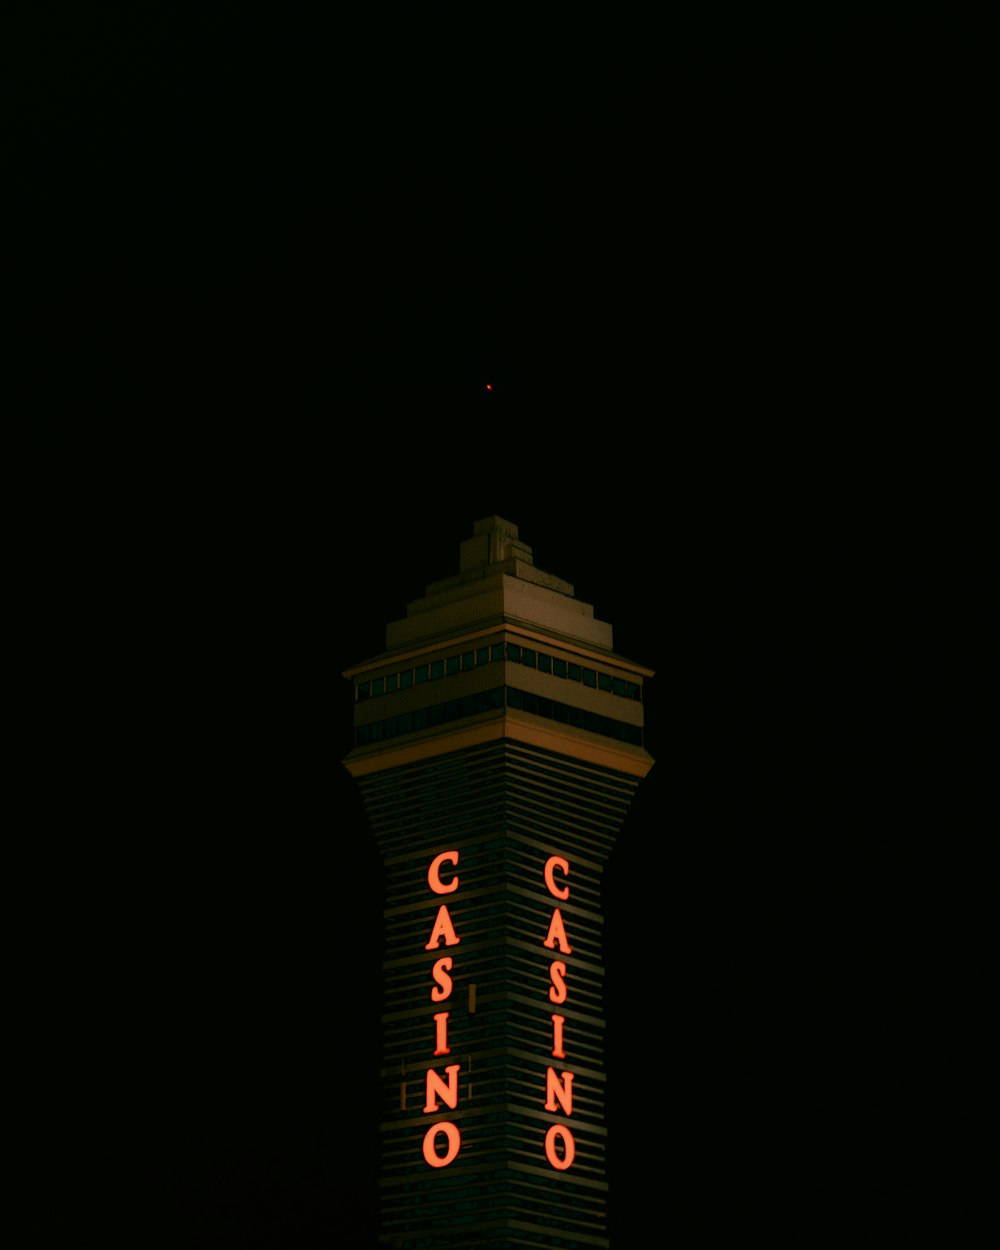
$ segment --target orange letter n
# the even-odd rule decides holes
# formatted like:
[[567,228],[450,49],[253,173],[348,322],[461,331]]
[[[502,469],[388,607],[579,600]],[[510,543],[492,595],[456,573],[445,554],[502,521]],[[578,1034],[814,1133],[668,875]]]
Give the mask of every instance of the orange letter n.
[[561,1080],[550,1065],[547,1069],[545,1110],[553,1112],[557,1110],[556,1099],[567,1116],[572,1114],[572,1083],[575,1075],[568,1071],[562,1072]]
[[426,1074],[426,1097],[424,1109],[425,1113],[435,1112],[440,1108],[437,1100],[440,1096],[449,1108],[455,1109],[457,1105],[458,1093],[458,1080],[459,1064],[452,1064],[444,1068],[448,1078],[447,1085],[434,1069],[428,1068]]

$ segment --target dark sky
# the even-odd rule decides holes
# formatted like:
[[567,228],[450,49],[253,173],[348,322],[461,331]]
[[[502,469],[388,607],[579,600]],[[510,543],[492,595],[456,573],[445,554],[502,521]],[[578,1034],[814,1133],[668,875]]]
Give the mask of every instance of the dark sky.
[[892,1161],[908,1115],[898,1072],[913,952],[898,916],[901,792],[917,803],[910,748],[938,730],[906,679],[916,644],[907,625],[934,607],[923,571],[945,562],[938,516],[952,492],[946,450],[980,338],[967,312],[981,174],[973,35],[925,17],[742,23],[688,18],[662,28],[467,30],[464,45],[383,19],[263,19],[223,4],[192,27],[165,4],[136,19],[80,13],[27,32],[23,58],[7,52],[15,109],[7,139],[13,190],[4,268],[13,316],[18,405],[37,452],[25,530],[40,545],[32,596],[38,688],[32,731],[67,763],[39,783],[40,901],[35,915],[41,1104],[24,1154],[57,1162],[68,1179],[40,1200],[38,1244],[52,1245],[49,1221],[150,1248],[374,1246],[381,869],[342,759],[351,738],[346,666],[382,649],[385,627],[428,582],[450,574],[475,519],[496,512],[518,523],[540,566],[564,577],[614,625],[617,650],[656,669],[647,705],[648,746],[657,761],[621,834],[607,882],[609,1205],[614,1246],[636,1246],[655,1224],[684,1246],[717,1245],[736,1230],[807,1245],[852,1227],[865,1200],[912,1201]]

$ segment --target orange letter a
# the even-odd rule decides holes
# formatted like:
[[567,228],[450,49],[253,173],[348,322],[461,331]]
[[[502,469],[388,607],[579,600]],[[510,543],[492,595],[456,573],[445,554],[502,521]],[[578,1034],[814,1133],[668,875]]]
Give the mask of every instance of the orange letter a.
[[554,908],[547,936],[544,940],[543,945],[554,950],[557,944],[561,952],[565,954],[571,954],[572,952],[567,939],[561,913],[559,908]]
[[433,929],[424,950],[431,950],[440,945],[440,941],[443,937],[445,946],[452,946],[458,944],[460,940],[456,934],[446,904],[442,903],[439,908]]

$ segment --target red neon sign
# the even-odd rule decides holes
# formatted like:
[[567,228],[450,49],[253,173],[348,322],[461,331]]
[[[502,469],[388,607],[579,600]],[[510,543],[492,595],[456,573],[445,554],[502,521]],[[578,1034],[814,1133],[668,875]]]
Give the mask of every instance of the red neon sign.
[[426,1073],[425,1100],[424,1113],[436,1112],[439,1108],[438,1097],[442,1098],[450,1109],[455,1109],[457,1105],[458,1093],[458,1080],[459,1064],[451,1064],[446,1067],[447,1083],[445,1083],[434,1069],[428,1068]]
[[560,909],[556,907],[553,911],[547,935],[543,942],[544,946],[551,949],[558,947],[562,953],[571,954],[572,950],[568,942]]
[[549,1065],[546,1076],[546,1096],[545,1109],[549,1111],[556,1111],[558,1102],[564,1114],[572,1115],[572,1082],[575,1074],[567,1071],[562,1072],[561,1081],[553,1068]]
[[[569,1129],[560,1124],[553,1124],[548,1130],[545,1140],[545,1151],[547,1159],[553,1168],[560,1170],[567,1170],[572,1164],[575,1157],[575,1142],[572,1134]],[[564,1152],[562,1158],[557,1154],[556,1147],[556,1141],[561,1141]]]
[[[575,1157],[575,1141],[571,1130],[563,1124],[554,1124],[547,1130],[544,1146],[546,1157],[552,1168],[563,1171],[571,1166]],[[575,1074],[564,1069],[560,1076],[550,1064],[546,1072],[546,1094],[544,1106],[546,1111],[572,1115],[572,1085]],[[543,870],[543,879],[548,893],[562,903],[570,897],[570,886],[556,883],[555,873],[557,869],[564,878],[570,875],[570,864],[563,856],[553,855],[546,860]],[[542,946],[568,955],[572,953],[560,908],[555,906]],[[561,1004],[567,1000],[566,965],[562,960],[553,960],[549,968],[551,985],[547,993],[552,1004]],[[565,1059],[564,1032],[565,1016],[552,1012],[551,1017],[553,1028],[552,1057]],[[556,1147],[561,1144],[561,1153]]]
[[434,1015],[434,1019],[436,1027],[435,1040],[435,1049],[434,1054],[437,1056],[450,1053],[450,1048],[447,1044],[447,1023],[450,1013],[448,1012],[439,1012]]
[[445,946],[457,945],[460,939],[455,932],[448,909],[445,904],[441,904],[429,939],[425,947],[426,950],[431,950],[440,945],[443,938]]
[[565,982],[566,966],[563,961],[555,960],[550,965],[550,976],[552,984],[548,991],[550,1000],[554,1004],[561,1004],[567,1000],[567,991]]
[[552,1053],[553,1057],[564,1058],[566,1057],[563,1047],[563,1028],[565,1021],[565,1017],[556,1013],[552,1013],[553,1035]]
[[452,991],[453,985],[452,979],[449,973],[453,966],[453,960],[451,956],[444,956],[436,961],[432,969],[432,976],[436,984],[431,990],[430,996],[432,1001],[437,1002],[443,1001],[449,997]]
[[[461,1135],[455,1123],[441,1121],[428,1127],[423,1140],[423,1156],[429,1166],[439,1169],[452,1163],[460,1151]],[[438,1113],[441,1100],[450,1109],[455,1110],[458,1101],[460,1064],[446,1065],[444,1078],[432,1066],[426,1069],[424,1114]],[[459,865],[459,850],[447,850],[436,855],[429,865],[427,873],[428,886],[434,895],[452,894],[459,888],[459,877],[455,876],[446,883],[441,880],[440,872],[443,864]],[[455,930],[447,905],[443,903],[439,906],[431,933],[424,949],[430,951],[459,944],[460,939]],[[442,956],[435,961],[431,970],[433,984],[430,991],[430,1000],[435,1003],[443,1002],[451,996],[454,984],[450,974],[453,967],[453,956]],[[434,1012],[434,1058],[449,1054],[448,1023],[450,1011]],[[444,1154],[438,1154],[438,1140],[443,1133],[445,1140]]]
[[458,850],[443,851],[432,861],[428,870],[428,882],[432,891],[437,894],[446,894],[454,892],[459,887],[459,879],[456,875],[447,886],[441,882],[439,874],[442,863],[449,862],[457,866],[459,859],[459,854]]
[[[424,1134],[422,1150],[426,1163],[437,1170],[451,1164],[460,1153],[461,1135],[457,1126],[448,1120],[433,1123]],[[426,1069],[423,1114],[439,1113],[442,1104],[454,1111],[458,1104],[460,1063],[446,1064],[443,1075],[431,1066]],[[546,1068],[544,1109],[548,1112],[572,1116],[574,1072]],[[550,1125],[543,1140],[546,1159],[555,1170],[564,1171],[573,1165],[576,1149],[573,1133],[567,1125],[559,1123]],[[455,894],[461,882],[457,874],[442,881],[442,866],[458,867],[459,850],[447,850],[435,855],[427,868],[427,882],[432,895]],[[571,873],[568,859],[552,854],[545,862],[542,874],[547,893],[561,903],[569,899],[571,887],[565,882]],[[446,1001],[453,994],[453,957],[447,954],[436,959],[431,968],[430,1000],[436,1004]],[[447,904],[440,903],[425,949],[431,951],[460,944]],[[562,913],[558,906],[553,909],[542,947],[566,955],[573,954]],[[554,958],[549,965],[550,983],[547,997],[556,1006],[567,1001],[566,962]],[[434,1011],[434,1058],[451,1054],[448,1037],[449,1010]],[[565,1060],[565,1016],[552,1011],[552,1058]]]
[[[423,1142],[423,1154],[426,1161],[431,1167],[438,1168],[444,1167],[452,1163],[459,1151],[461,1142],[460,1134],[458,1128],[451,1122],[442,1121],[433,1125],[427,1130]],[[447,1140],[447,1146],[446,1153],[441,1157],[435,1152],[438,1133],[444,1133]]]
[[557,887],[554,880],[554,871],[556,867],[565,875],[569,876],[569,864],[567,860],[559,856],[551,856],[546,863],[543,872],[544,880],[547,888],[552,895],[562,901],[568,899],[570,891],[568,886]]

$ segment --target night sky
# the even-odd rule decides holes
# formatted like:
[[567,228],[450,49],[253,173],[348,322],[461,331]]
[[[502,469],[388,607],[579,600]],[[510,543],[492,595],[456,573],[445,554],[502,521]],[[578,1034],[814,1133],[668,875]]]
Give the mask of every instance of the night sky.
[[655,669],[645,708],[653,771],[641,785],[607,872],[608,1164],[611,1245],[717,1246],[740,1236],[802,1246],[853,1233],[867,1204],[885,1237],[902,1210],[923,1212],[898,1146],[922,1132],[903,1055],[915,1024],[913,930],[903,864],[922,848],[923,824],[899,817],[901,796],[927,821],[935,799],[913,760],[941,728],[907,677],[920,659],[912,627],[935,607],[925,570],[950,565],[941,514],[954,489],[948,456],[981,336],[968,312],[982,174],[974,35],[925,17],[728,23],[723,17],[601,27],[431,31],[415,20],[255,17],[230,4],[190,25],[164,4],[136,19],[80,13],[25,32],[24,56],[7,54],[15,108],[6,138],[12,189],[5,261],[19,425],[31,431],[32,642],[37,650],[29,739],[46,745],[34,803],[29,981],[37,1108],[22,1152],[60,1180],[38,1196],[36,1242],[89,1229],[105,1244],[217,1250],[375,1246],[381,865],[342,758],[350,747],[351,694],[341,670],[383,648],[384,629],[429,582],[457,572],[459,543],[492,512],[516,522],[540,567],[567,579],[614,629],[616,650]]

